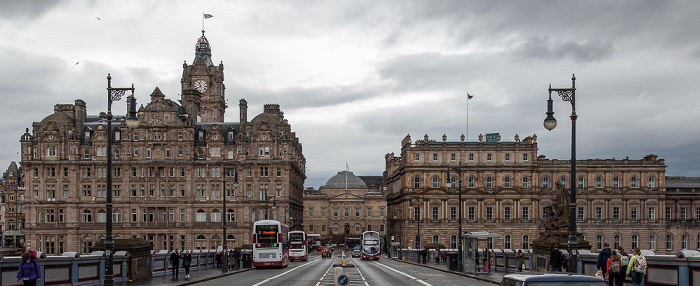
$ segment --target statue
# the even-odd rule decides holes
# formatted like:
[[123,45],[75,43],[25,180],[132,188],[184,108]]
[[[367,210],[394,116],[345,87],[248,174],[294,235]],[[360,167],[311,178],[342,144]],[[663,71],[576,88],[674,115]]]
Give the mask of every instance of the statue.
[[569,221],[570,213],[569,215],[570,190],[564,187],[560,182],[556,182],[556,187],[552,195],[552,205],[545,207],[545,211],[547,214],[547,219],[545,222],[545,229],[550,230],[558,230],[569,229]]

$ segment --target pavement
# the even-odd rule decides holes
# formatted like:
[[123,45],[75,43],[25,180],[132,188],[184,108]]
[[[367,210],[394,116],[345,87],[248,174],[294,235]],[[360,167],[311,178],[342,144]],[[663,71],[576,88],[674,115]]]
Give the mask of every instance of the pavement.
[[[179,279],[173,281],[171,272],[165,275],[156,276],[146,279],[117,283],[114,285],[125,286],[136,286],[159,285],[190,285],[224,277],[247,271],[253,270],[255,268],[243,268],[230,270],[224,274],[221,269],[213,268],[206,268],[208,269],[194,270],[190,272],[190,278],[185,278],[184,269],[179,274]],[[461,272],[449,270],[448,265],[443,263],[438,264],[434,262],[418,263],[415,261],[403,260],[396,258],[391,258],[392,260],[438,270],[444,272],[492,283],[499,284],[507,273],[499,272],[482,273],[475,275],[468,274]],[[381,259],[387,259],[385,256]]]

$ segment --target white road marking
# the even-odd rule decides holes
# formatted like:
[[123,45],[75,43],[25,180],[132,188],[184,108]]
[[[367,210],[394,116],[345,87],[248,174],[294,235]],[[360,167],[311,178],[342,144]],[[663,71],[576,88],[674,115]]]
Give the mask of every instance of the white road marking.
[[411,279],[424,285],[431,286],[433,285],[422,280],[412,276],[408,274],[397,270],[385,265],[381,264],[380,263],[375,261],[374,263],[375,263],[395,272],[403,275]]
[[311,261],[310,261],[298,267],[291,269],[288,270],[272,277],[266,279],[256,284],[252,285],[253,286],[258,286],[262,285],[271,280],[282,276],[287,274],[291,272],[304,267],[308,265],[310,265],[318,261],[318,259],[315,260]]

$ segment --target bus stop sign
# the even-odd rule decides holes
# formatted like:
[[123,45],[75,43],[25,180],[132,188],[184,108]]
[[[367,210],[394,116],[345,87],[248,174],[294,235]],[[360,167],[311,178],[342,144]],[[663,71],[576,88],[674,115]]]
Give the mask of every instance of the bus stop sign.
[[338,277],[338,281],[337,281],[339,285],[347,285],[349,283],[349,279],[347,275],[343,274],[340,274]]

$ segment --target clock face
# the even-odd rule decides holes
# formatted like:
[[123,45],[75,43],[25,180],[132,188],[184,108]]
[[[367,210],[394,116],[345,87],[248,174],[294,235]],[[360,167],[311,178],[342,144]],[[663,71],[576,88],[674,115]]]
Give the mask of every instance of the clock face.
[[201,93],[202,93],[206,92],[207,88],[207,82],[201,79],[196,81],[195,80],[194,87],[195,89]]

